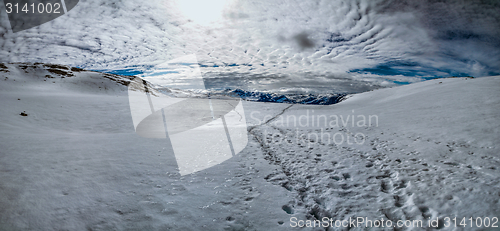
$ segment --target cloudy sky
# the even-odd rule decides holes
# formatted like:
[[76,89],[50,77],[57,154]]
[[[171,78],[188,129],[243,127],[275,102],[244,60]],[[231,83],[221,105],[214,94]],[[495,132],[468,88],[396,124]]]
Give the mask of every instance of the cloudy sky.
[[201,67],[204,77],[216,79],[230,87],[241,87],[267,89],[314,89],[318,91],[362,91],[382,86],[420,81],[427,78],[457,76],[472,76],[476,77],[500,74],[500,2],[494,0],[488,1],[440,1],[428,0],[424,1],[330,0],[313,0],[309,1],[287,0],[272,1],[264,0],[214,0],[209,2],[201,0],[153,0],[149,1],[115,0],[81,0],[73,9],[63,16],[37,27],[12,34],[6,12],[2,9],[0,33],[0,62],[45,62],[65,64],[95,70],[122,70],[145,71],[174,58],[194,54]]

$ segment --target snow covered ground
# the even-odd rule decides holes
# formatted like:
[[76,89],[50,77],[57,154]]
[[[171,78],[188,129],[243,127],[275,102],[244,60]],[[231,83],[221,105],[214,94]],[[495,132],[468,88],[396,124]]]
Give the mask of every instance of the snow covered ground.
[[[244,102],[248,128],[249,144],[241,153],[221,164],[190,175],[180,176],[172,150],[163,140],[142,138],[135,133],[130,111],[126,86],[131,78],[86,71],[65,66],[37,64],[0,64],[0,117],[0,230],[293,230],[294,221],[328,218],[339,220],[360,217],[389,220],[422,220],[424,225],[437,217],[441,230],[484,230],[476,227],[444,227],[447,218],[481,217],[492,219],[500,216],[500,159],[498,142],[500,138],[500,77],[440,79],[357,94],[338,104],[322,106]],[[426,230],[431,228],[402,228],[386,227],[375,230]],[[350,230],[364,230],[369,228],[351,226]],[[326,230],[317,227],[304,230]],[[329,228],[334,231],[348,228]]]

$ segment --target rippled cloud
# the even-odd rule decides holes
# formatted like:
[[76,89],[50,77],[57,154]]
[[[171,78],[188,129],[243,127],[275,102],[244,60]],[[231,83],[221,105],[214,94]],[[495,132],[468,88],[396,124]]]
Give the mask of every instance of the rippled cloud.
[[[497,1],[375,1],[371,0],[267,1],[262,0],[246,1],[231,0],[222,2],[217,5],[198,4],[193,0],[189,13],[175,1],[117,1],[89,0],[80,2],[72,11],[52,21],[31,29],[16,33],[10,32],[6,15],[3,10],[0,32],[0,62],[48,62],[65,64],[96,70],[129,70],[133,73],[144,71],[166,61],[185,55],[196,54],[204,75],[223,86],[230,85],[271,90],[295,89],[323,91],[356,92],[379,87],[415,82],[430,78],[454,76],[484,76],[500,74],[500,6]],[[204,13],[212,17],[194,17]],[[219,81],[225,77],[227,81]]]

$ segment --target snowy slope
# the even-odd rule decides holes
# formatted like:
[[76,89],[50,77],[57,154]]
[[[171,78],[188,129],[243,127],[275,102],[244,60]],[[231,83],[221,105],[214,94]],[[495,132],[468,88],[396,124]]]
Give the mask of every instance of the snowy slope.
[[[280,207],[287,202],[282,196],[286,191],[263,180],[269,166],[253,148],[220,165],[194,175],[180,177],[173,153],[165,140],[142,138],[135,134],[129,107],[126,86],[106,78],[100,73],[81,71],[69,71],[64,68],[49,68],[42,65],[7,64],[1,73],[0,96],[2,104],[0,131],[0,230],[49,230],[53,229],[74,230],[201,230],[220,230],[226,227],[237,229],[272,229],[281,227],[278,222],[287,220],[287,215]],[[45,69],[56,69],[65,71],[73,76],[55,74]],[[127,82],[128,78],[122,77],[119,82]],[[18,115],[24,111],[28,117]]]
[[[326,106],[297,105],[248,102],[244,103],[249,133],[249,144],[239,155],[215,167],[183,177],[179,174],[173,153],[164,140],[142,138],[135,134],[128,103],[127,86],[129,78],[43,64],[8,64],[0,67],[0,98],[2,103],[0,132],[0,230],[47,230],[58,229],[81,230],[290,230],[291,216],[300,219],[319,219],[325,216],[340,220],[363,216],[378,219],[442,219],[446,217],[498,217],[500,205],[499,154],[500,76],[474,79],[456,78],[436,80],[357,94],[338,104]],[[378,126],[362,127],[350,124],[332,127],[332,115],[345,118],[349,115],[378,115]],[[361,132],[366,138],[366,142],[359,144],[317,142],[322,131],[352,137]],[[320,126],[314,126],[320,115],[327,115],[327,126],[321,118]],[[294,117],[304,120],[295,126],[291,123]],[[474,227],[462,230],[479,230]],[[29,116],[20,116],[23,111]]]
[[[340,220],[363,216],[374,219],[409,220],[421,220],[425,222],[438,218],[444,226],[446,217],[461,219],[465,217],[492,217],[500,215],[500,174],[499,170],[500,160],[498,142],[500,138],[500,100],[499,96],[500,76],[476,79],[464,78],[453,78],[429,81],[395,88],[378,90],[355,95],[343,102],[330,106],[295,106],[252,132],[268,152],[267,159],[280,168],[267,178],[272,182],[291,190],[296,196],[288,205],[301,213],[309,214],[309,219],[319,219],[326,216]],[[374,118],[371,125],[364,126],[362,117],[378,116],[378,124]],[[469,226],[466,230],[475,230],[479,228]],[[262,119],[255,119],[256,123],[261,123]],[[335,117],[342,118],[336,123]]]

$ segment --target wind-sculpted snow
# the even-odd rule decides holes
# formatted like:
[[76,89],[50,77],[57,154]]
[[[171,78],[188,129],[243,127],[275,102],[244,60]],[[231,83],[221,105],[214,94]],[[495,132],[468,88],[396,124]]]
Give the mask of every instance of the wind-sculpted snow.
[[[251,85],[278,85],[285,88],[305,84],[312,87],[335,86],[338,79],[355,88],[361,85],[370,89],[402,83],[412,83],[431,77],[468,76],[481,77],[500,73],[500,5],[494,1],[393,1],[371,0],[265,1],[261,0],[247,1],[230,0],[221,13],[220,20],[213,23],[200,21],[180,9],[177,1],[119,1],[89,0],[79,2],[70,12],[54,20],[37,27],[16,33],[9,31],[7,18],[3,9],[0,30],[0,62],[47,62],[64,64],[95,70],[109,70],[130,69],[131,73],[138,73],[150,67],[183,55],[195,54],[201,65],[202,73],[209,76],[220,75],[233,77],[250,76],[256,79],[264,78],[268,81],[246,81]],[[192,4],[188,8],[200,10],[201,14],[219,14],[211,8],[197,9],[207,4]]]

